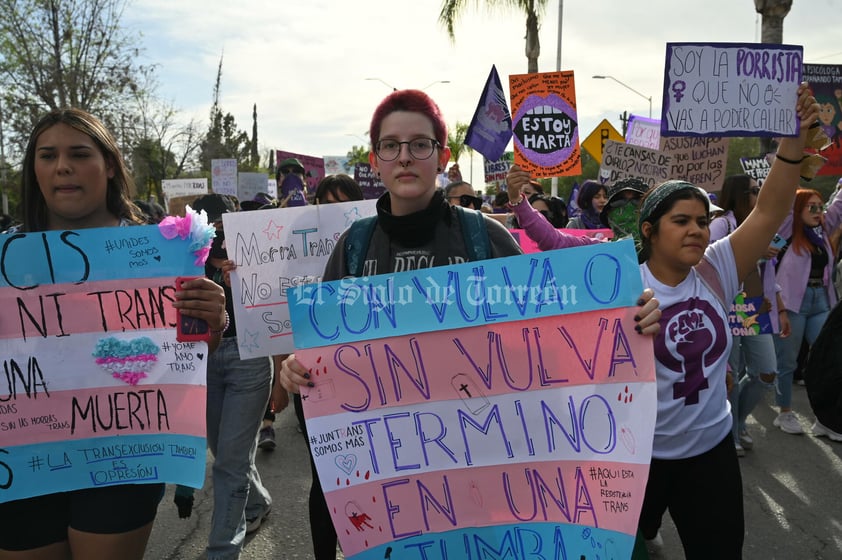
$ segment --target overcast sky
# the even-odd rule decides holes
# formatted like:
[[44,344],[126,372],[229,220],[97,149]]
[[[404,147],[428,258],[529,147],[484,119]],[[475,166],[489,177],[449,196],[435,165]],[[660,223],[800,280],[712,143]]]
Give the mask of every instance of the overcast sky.
[[[524,50],[525,17],[515,10],[479,11],[473,2],[457,26],[455,43],[437,22],[440,0],[245,0],[237,2],[214,0],[134,0],[125,14],[125,24],[142,31],[145,50],[142,62],[158,64],[162,95],[185,113],[206,123],[219,59],[224,52],[221,107],[234,115],[240,128],[251,132],[253,103],[258,107],[260,148],[280,149],[317,156],[346,154],[352,145],[363,143],[373,109],[392,88],[424,88],[439,104],[449,126],[470,121],[492,64],[496,65],[506,90],[509,75],[527,72]],[[618,115],[624,111],[647,116],[651,95],[654,117],[660,116],[666,42],[757,42],[760,36],[760,19],[751,0],[566,0],[562,16],[561,70],[574,70],[580,134],[583,140],[605,117],[620,131]],[[784,23],[784,43],[803,46],[806,63],[842,64],[842,0],[796,0]],[[539,71],[556,71],[559,13],[558,2],[550,0],[542,19]],[[464,178],[482,187],[481,156],[476,154],[471,178],[467,156],[460,162]],[[593,80],[592,75],[610,75],[641,94],[637,94],[611,80]]]

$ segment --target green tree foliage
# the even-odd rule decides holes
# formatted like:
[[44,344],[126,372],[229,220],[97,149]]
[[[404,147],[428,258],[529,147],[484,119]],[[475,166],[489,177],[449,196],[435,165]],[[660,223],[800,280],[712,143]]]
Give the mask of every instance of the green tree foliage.
[[[512,8],[522,11],[526,16],[525,54],[528,61],[528,73],[538,73],[538,60],[540,53],[540,43],[539,39],[540,19],[548,0],[487,0],[483,3],[490,9],[501,8]],[[469,2],[465,0],[443,0],[439,17],[439,23],[445,27],[451,39],[455,41],[455,26],[459,18],[467,8]],[[477,0],[476,5],[482,4]]]
[[211,160],[231,158],[238,160],[238,170],[243,171],[253,171],[256,166],[251,165],[252,143],[247,133],[238,129],[235,119],[229,112],[224,114],[219,104],[219,98],[221,82],[223,60],[221,56],[214,91],[214,101],[210,111],[210,122],[208,130],[200,146],[200,153],[199,158],[202,171],[208,173],[211,169]]
[[113,130],[130,102],[131,94],[138,89],[138,35],[126,32],[120,25],[126,0],[0,0],[0,83],[2,87],[5,123],[17,145],[23,145],[35,121],[48,110],[71,106],[84,109],[98,116]]
[[457,122],[455,126],[448,131],[447,146],[451,152],[451,160],[456,163],[459,163],[459,160],[464,153],[471,153],[471,148],[465,144],[466,137],[469,126],[469,124],[461,122]]
[[346,155],[348,159],[348,165],[351,167],[355,166],[358,163],[362,163],[366,164],[369,163],[369,155],[370,149],[366,146],[358,146],[354,145],[351,149]]

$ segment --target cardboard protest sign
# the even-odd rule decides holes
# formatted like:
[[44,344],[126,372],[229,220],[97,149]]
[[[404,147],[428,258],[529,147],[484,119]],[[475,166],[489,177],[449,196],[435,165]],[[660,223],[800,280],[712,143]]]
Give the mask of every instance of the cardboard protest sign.
[[747,297],[744,291],[736,296],[735,300],[731,305],[728,316],[730,328],[733,336],[752,336],[762,334],[772,334],[773,330],[768,311],[760,313],[764,306],[764,296]]
[[312,156],[281,150],[276,150],[276,162],[280,163],[289,158],[295,158],[299,160],[305,169],[305,174],[308,192],[314,193],[319,183],[325,176],[325,170],[324,159],[321,157]]
[[205,420],[207,348],[206,342],[176,342],[174,298],[176,276],[203,276],[203,262],[193,250],[194,237],[167,239],[162,232],[177,233],[165,224],[4,235],[0,240],[4,273],[0,279],[0,348],[3,358],[0,389],[0,502],[71,490],[129,483],[169,482],[201,488],[205,475]]
[[819,121],[824,133],[830,140],[830,144],[819,153],[828,160],[818,172],[817,175],[842,175],[842,65],[804,64],[804,80],[808,82],[820,106]]
[[632,114],[629,118],[625,139],[626,143],[646,147],[652,149],[660,149],[660,121],[656,119],[647,118]]
[[499,159],[495,161],[490,161],[484,158],[484,167],[485,183],[490,184],[494,183],[499,184],[503,183],[506,179],[509,170],[514,160],[514,152],[504,152],[503,156]]
[[376,201],[372,200],[255,211],[228,213],[223,215],[227,253],[237,267],[231,274],[231,286],[233,295],[240,356],[246,358],[291,353],[294,349],[286,289],[292,287],[320,280],[329,256],[341,234],[357,219],[375,214]]
[[687,181],[709,192],[715,192],[721,189],[727,163],[729,139],[721,137],[673,137],[661,139],[661,151],[672,157],[669,175],[670,179],[679,179]]
[[208,183],[206,178],[196,178],[192,179],[162,179],[162,190],[167,208],[169,214],[173,214],[169,210],[170,200],[185,196],[190,196],[197,197],[208,192]]
[[353,170],[353,166],[350,163],[350,159],[346,156],[323,156],[325,175],[342,174],[352,174]]
[[376,199],[386,192],[385,186],[377,175],[373,170],[371,165],[367,163],[356,163],[354,171],[354,179],[361,187],[365,199]]
[[348,560],[416,557],[426,549],[443,558],[520,558],[524,549],[537,558],[630,558],[649,469],[656,405],[652,340],[633,333],[635,302],[642,288],[632,241],[620,242],[305,286],[289,291],[299,361],[309,366],[314,387],[302,392],[311,451],[342,548]]
[[745,43],[667,43],[665,75],[661,123],[661,136],[797,136],[799,127],[795,106],[798,88],[802,79],[802,47],[789,45]]
[[214,193],[232,196],[237,196],[237,159],[211,159],[212,181],[212,188]]
[[266,193],[268,176],[266,173],[242,172],[238,172],[238,177],[237,196],[240,201],[247,201],[254,200],[257,193]]
[[761,186],[765,180],[772,166],[766,157],[741,157],[740,162],[743,172],[751,177]]
[[651,186],[662,182],[670,178],[670,170],[673,159],[670,155],[660,151],[609,140],[605,144],[602,161],[600,165],[599,176],[600,181],[609,185],[626,178],[637,178]]
[[534,177],[547,177],[581,174],[581,157],[579,145],[579,132],[577,120],[574,78],[572,71],[513,75],[509,76],[510,96],[512,105],[515,158],[515,163]]

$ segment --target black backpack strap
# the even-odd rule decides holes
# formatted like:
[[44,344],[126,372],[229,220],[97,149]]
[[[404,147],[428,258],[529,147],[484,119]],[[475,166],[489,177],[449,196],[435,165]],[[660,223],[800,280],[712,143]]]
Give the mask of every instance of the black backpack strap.
[[365,259],[371,239],[377,224],[377,216],[375,215],[356,220],[350,226],[345,242],[345,255],[346,267],[350,275],[360,278],[363,274]]
[[454,206],[459,216],[463,237],[468,255],[470,261],[485,260],[491,258],[490,242],[484,215],[480,211],[467,210],[460,206]]

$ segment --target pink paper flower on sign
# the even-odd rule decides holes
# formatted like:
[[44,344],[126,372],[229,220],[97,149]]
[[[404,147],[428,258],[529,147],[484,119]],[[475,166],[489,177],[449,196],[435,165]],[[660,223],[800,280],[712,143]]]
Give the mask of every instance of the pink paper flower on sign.
[[195,264],[199,266],[204,264],[207,258],[212,241],[216,234],[214,226],[208,223],[207,215],[203,209],[199,214],[188,205],[185,209],[185,217],[168,216],[158,224],[159,230],[165,239],[171,240],[177,237],[184,239],[190,238],[189,249],[196,254]]

